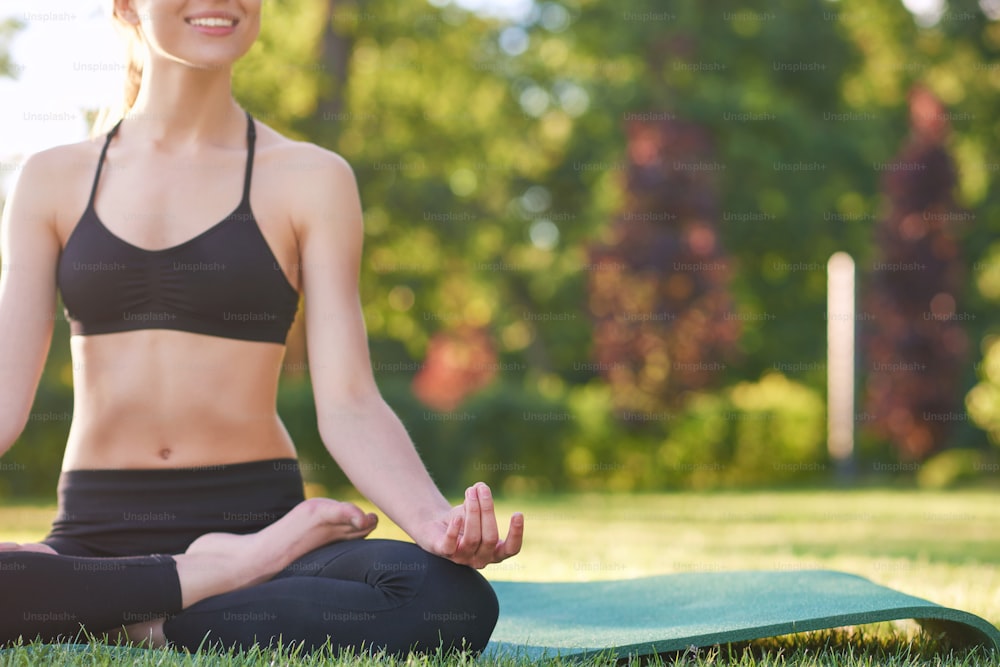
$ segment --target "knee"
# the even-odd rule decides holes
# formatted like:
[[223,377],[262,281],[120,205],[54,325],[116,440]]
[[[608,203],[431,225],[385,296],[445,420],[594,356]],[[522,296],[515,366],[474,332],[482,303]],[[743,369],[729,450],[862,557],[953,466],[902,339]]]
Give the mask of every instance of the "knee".
[[486,647],[498,620],[499,604],[493,588],[479,571],[432,554],[415,544],[388,540],[366,540],[372,576],[369,582],[381,589],[383,593],[400,601],[409,598],[406,628],[399,627],[396,648],[403,651],[416,649],[421,652],[456,649],[479,653]]
[[469,567],[456,564],[447,560],[431,557],[437,564],[427,573],[431,576],[424,586],[433,588],[434,593],[428,596],[428,604],[424,607],[423,620],[435,629],[439,643],[444,650],[463,649],[477,654],[486,648],[499,617],[499,603],[493,588],[481,573]]
[[[368,581],[392,596],[425,598],[425,608],[440,607],[443,617],[459,616],[472,620],[475,624],[488,626],[488,633],[492,631],[499,613],[498,600],[492,587],[479,571],[432,554],[412,543],[387,541],[380,542],[372,541],[373,553],[372,571],[374,576]],[[433,618],[433,612],[428,611],[428,618]]]

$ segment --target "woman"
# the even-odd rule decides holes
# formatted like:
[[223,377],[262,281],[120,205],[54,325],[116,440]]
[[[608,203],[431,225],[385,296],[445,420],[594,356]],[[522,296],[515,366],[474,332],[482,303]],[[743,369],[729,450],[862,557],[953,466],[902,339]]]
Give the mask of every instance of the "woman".
[[[277,642],[388,650],[483,649],[497,619],[497,598],[477,569],[515,555],[522,544],[523,516],[513,515],[506,541],[500,538],[489,488],[480,482],[467,490],[463,504],[453,508],[436,489],[399,420],[381,398],[372,376],[357,286],[363,232],[361,207],[352,169],[340,156],[312,145],[288,140],[244,113],[231,96],[231,65],[250,49],[259,31],[261,0],[114,0],[114,17],[132,34],[143,60],[128,114],[101,140],[53,148],[29,158],[4,211],[0,287],[0,382],[14,389],[0,407],[0,454],[8,450],[26,424],[52,336],[54,291],[61,290],[72,335],[74,410],[59,486],[60,509],[49,536],[36,545],[5,544],[0,554],[0,642],[71,639],[80,628],[150,645],[197,649],[204,643],[240,648]],[[293,445],[275,410],[278,375],[300,292],[304,293],[309,360],[321,438],[354,485],[417,543],[365,539],[378,520],[352,504],[326,499],[305,500]]]

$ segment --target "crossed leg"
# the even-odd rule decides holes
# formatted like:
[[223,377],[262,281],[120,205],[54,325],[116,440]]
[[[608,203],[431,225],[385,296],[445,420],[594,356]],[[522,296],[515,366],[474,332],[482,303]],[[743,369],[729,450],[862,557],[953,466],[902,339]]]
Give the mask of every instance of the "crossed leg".
[[269,646],[281,641],[284,645],[301,644],[306,651],[314,651],[329,642],[333,649],[374,650],[401,656],[410,651],[429,652],[439,649],[466,649],[477,653],[485,648],[498,618],[498,602],[492,587],[478,571],[429,553],[414,544],[394,540],[370,539],[331,543],[301,557],[265,583],[207,599],[170,618],[163,629],[170,644],[193,651],[205,643],[227,648],[248,649],[254,645]]
[[5,602],[0,607],[0,645],[22,637],[29,641],[39,635],[44,642],[75,635],[81,625],[93,634],[126,625],[131,618],[174,614],[211,597],[257,585],[272,578],[299,557],[327,543],[364,537],[375,527],[375,516],[364,514],[352,504],[317,497],[300,503],[283,517],[259,532],[245,535],[212,532],[195,540],[183,554],[111,558],[86,558],[57,555],[43,544],[5,545],[0,551],[0,581],[5,591]]

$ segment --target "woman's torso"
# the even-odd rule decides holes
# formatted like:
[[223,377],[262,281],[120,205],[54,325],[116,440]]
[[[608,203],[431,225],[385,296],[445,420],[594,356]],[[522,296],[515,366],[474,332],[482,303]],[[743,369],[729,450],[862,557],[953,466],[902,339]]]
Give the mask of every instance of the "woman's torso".
[[[284,349],[282,345],[161,329],[145,329],[115,333],[71,337],[74,413],[62,469],[188,468],[295,456],[293,443],[276,413],[275,402]],[[109,231],[134,246],[151,250],[167,248],[190,240],[225,218],[241,198],[247,154],[246,144],[175,152],[134,149],[115,141],[110,144],[95,199],[95,210]],[[287,170],[281,168],[282,155],[293,144],[269,130],[256,143],[250,200],[257,226],[289,283],[298,290],[300,283],[298,244],[281,193]],[[86,208],[104,139],[65,147],[68,180],[54,191],[55,231],[63,248]]]

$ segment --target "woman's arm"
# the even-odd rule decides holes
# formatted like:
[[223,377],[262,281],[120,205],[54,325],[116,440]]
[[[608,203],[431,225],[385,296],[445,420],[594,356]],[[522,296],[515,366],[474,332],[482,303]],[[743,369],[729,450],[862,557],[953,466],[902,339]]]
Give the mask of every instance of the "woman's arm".
[[2,394],[0,401],[0,457],[10,448],[26,426],[51,342],[55,315],[55,276],[60,247],[54,224],[54,208],[50,188],[63,182],[56,172],[58,160],[53,150],[28,159],[5,205],[0,230],[0,378]]
[[521,546],[523,516],[514,514],[507,540],[500,540],[489,487],[481,482],[470,488],[462,505],[453,509],[431,479],[402,423],[382,398],[374,381],[358,288],[358,279],[363,239],[362,209],[354,174],[348,163],[331,152],[312,156],[320,166],[307,172],[308,187],[295,188],[302,194],[296,205],[296,229],[302,262],[308,354],[320,435],[328,450],[359,491],[364,494],[425,549],[464,564],[481,567],[516,554]]

